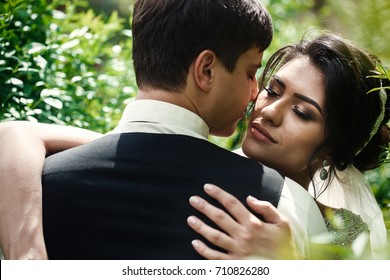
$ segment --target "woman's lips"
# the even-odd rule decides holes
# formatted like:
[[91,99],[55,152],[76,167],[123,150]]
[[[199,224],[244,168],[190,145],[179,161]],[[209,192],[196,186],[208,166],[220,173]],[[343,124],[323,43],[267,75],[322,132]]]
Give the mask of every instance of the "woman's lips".
[[263,142],[273,144],[277,143],[274,139],[265,128],[262,127],[260,123],[254,122],[251,125],[250,131],[255,138]]

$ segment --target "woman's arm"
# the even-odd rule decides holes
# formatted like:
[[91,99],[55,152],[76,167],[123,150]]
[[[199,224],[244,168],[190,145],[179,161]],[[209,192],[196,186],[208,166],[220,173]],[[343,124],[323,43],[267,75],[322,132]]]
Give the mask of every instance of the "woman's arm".
[[15,121],[0,123],[0,222],[0,243],[6,259],[47,259],[46,250],[43,237],[42,216],[42,202],[41,179],[45,156],[89,142],[101,136],[101,134],[77,128],[37,123]]
[[196,251],[201,255],[207,259],[244,259],[255,258],[278,259],[298,259],[290,230],[288,220],[273,206],[268,202],[258,200],[250,196],[247,199],[248,206],[263,217],[265,221],[262,221],[255,216],[242,204],[234,197],[217,186],[206,184],[205,189],[207,194],[221,203],[229,213],[213,206],[200,197],[190,197],[190,204],[196,209],[204,214],[209,218],[225,232],[212,228],[196,217],[192,216],[188,218],[188,225],[208,240],[215,245],[227,251],[227,253],[209,248],[208,246],[199,240],[194,240],[192,244]]

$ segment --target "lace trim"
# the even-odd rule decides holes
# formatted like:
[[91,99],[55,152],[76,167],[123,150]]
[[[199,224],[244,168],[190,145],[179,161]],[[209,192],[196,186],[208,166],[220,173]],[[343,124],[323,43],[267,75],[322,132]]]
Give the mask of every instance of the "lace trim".
[[367,224],[363,221],[361,217],[346,209],[340,208],[341,209],[334,210],[330,216],[324,219],[329,232],[333,235],[332,242],[333,245],[342,246],[350,246],[353,242],[361,233],[365,232],[369,233],[369,228]]

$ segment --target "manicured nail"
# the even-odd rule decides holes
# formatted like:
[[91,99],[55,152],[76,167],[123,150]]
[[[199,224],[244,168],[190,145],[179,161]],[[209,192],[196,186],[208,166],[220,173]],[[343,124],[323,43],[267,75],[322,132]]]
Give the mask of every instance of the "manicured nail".
[[196,219],[193,217],[191,216],[187,218],[187,222],[191,225],[195,225],[196,223]]
[[199,199],[197,197],[193,196],[189,199],[190,204],[195,205],[199,204]]
[[206,192],[210,192],[214,189],[213,185],[209,184],[205,184],[204,187],[204,189]]
[[194,248],[198,248],[200,245],[198,241],[197,240],[193,240],[191,243]]
[[249,200],[252,202],[256,202],[259,200],[254,197],[250,195],[248,197],[248,201]]

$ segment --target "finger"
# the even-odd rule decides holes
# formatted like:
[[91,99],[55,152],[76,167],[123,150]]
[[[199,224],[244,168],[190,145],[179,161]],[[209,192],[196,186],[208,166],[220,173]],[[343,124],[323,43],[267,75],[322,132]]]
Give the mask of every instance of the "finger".
[[193,248],[203,257],[210,260],[231,260],[232,258],[230,255],[216,250],[212,249],[205,244],[199,240],[195,240],[191,243],[193,247]]
[[270,202],[266,201],[259,200],[251,196],[248,196],[247,199],[248,206],[254,211],[262,216],[266,222],[270,223],[275,224],[283,222],[287,220],[285,216],[278,211]]
[[207,194],[218,201],[221,205],[223,205],[228,212],[237,220],[241,222],[246,221],[250,218],[251,214],[243,204],[235,197],[234,196],[215,185],[211,184],[205,184],[204,189]]
[[188,225],[195,231],[205,238],[213,244],[227,251],[231,251],[234,246],[235,242],[231,237],[223,232],[212,227],[206,224],[201,220],[194,216],[190,216],[187,220]]
[[197,196],[192,196],[189,201],[192,207],[193,207],[197,210],[202,213],[206,216],[223,230],[229,234],[233,234],[239,229],[240,225],[228,214],[224,211],[212,205],[202,198]]

